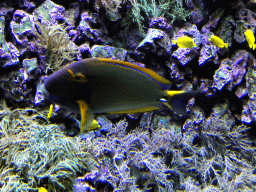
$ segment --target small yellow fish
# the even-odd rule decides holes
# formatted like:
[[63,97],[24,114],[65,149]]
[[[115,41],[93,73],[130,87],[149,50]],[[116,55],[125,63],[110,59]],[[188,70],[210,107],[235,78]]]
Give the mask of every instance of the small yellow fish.
[[194,43],[193,39],[187,36],[182,36],[184,37],[180,37],[176,40],[172,40],[173,43],[178,45],[178,47],[183,48],[191,48],[196,47],[198,46]]
[[248,43],[250,48],[254,50],[256,47],[255,41],[255,37],[253,33],[250,29],[248,29],[244,32],[245,36],[245,37]]
[[39,187],[38,192],[48,192],[46,188],[42,187]]
[[223,47],[228,48],[229,44],[228,43],[224,43],[224,41],[219,37],[215,35],[213,35],[209,38],[209,42],[210,41],[216,46],[220,48],[225,48]]
[[180,90],[169,90],[172,85],[170,81],[166,79],[149,69],[140,67],[136,65],[126,62],[108,59],[95,58],[91,58],[71,63],[58,71],[50,75],[41,87],[42,92],[47,99],[71,111],[81,113],[81,120],[80,131],[95,129],[99,127],[96,121],[94,121],[94,114],[103,114],[107,113],[112,114],[133,113],[144,112],[160,109],[164,105],[172,109],[178,113],[186,114],[186,105],[188,100],[198,94],[198,91],[194,91],[188,92]]

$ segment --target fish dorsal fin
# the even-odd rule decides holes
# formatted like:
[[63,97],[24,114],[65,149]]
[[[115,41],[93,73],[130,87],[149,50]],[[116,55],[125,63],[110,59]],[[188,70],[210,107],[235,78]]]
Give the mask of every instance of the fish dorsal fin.
[[161,85],[165,85],[170,86],[171,84],[171,82],[163,77],[159,75],[155,72],[147,68],[143,68],[138,66],[134,64],[132,64],[128,62],[115,60],[110,59],[100,58],[99,60],[105,64],[115,65],[119,67],[123,67],[131,69],[144,74],[148,76],[150,78],[155,81],[162,87]]

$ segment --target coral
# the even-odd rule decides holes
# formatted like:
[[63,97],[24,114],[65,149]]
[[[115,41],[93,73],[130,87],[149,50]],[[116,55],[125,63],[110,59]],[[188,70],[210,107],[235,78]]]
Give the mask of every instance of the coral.
[[90,177],[90,179],[97,191],[100,182],[103,185],[107,185],[111,188],[121,191],[134,191],[145,190],[148,188],[153,188],[156,190],[164,190],[172,187],[171,182],[167,180],[165,172],[168,168],[165,164],[163,158],[154,156],[154,154],[164,142],[163,137],[161,141],[155,138],[151,138],[148,132],[141,129],[137,129],[126,136],[127,121],[120,121],[117,125],[113,127],[106,138],[103,137],[92,140],[87,150],[97,159],[99,165],[98,169],[92,170],[92,172],[85,175],[83,180],[88,182]]
[[126,17],[123,26],[128,26],[126,27],[130,28],[134,27],[138,29],[140,33],[145,34],[144,30],[145,26],[144,24],[147,19],[152,18],[161,17],[159,16],[167,17],[171,17],[172,19],[171,23],[172,23],[176,20],[182,20],[186,21],[186,18],[190,15],[189,11],[184,8],[183,6],[183,2],[180,0],[130,0],[128,1],[131,6],[126,15]]
[[91,138],[87,138],[84,146],[89,153],[93,156],[98,165],[84,176],[78,179],[75,185],[77,189],[85,187],[88,191],[98,191],[101,189],[108,189],[118,191],[169,191],[184,190],[189,191],[193,190],[216,191],[228,189],[230,191],[241,190],[246,189],[251,190],[255,190],[256,177],[254,176],[255,154],[256,150],[247,134],[249,128],[245,126],[235,126],[235,121],[230,111],[229,112],[227,103],[215,106],[211,115],[207,118],[199,111],[195,110],[193,116],[185,122],[183,136],[176,133],[174,125],[160,123],[158,128],[150,133],[146,127],[134,130],[129,133],[126,132],[127,124],[125,120],[121,121],[109,131],[106,137]]
[[95,6],[97,10],[98,8],[98,10],[103,7],[104,9],[105,7],[106,13],[107,18],[111,20],[112,21],[116,21],[122,17],[122,15],[118,12],[118,8],[120,8],[122,3],[122,1],[118,0],[97,0]]
[[[250,190],[255,190],[256,177],[254,176],[255,152],[256,151],[252,141],[248,137],[248,132],[249,128],[243,125],[235,126],[235,121],[228,109],[228,105],[224,104],[215,106],[211,115],[206,120],[203,114],[199,115],[202,112],[195,112],[195,116],[200,117],[200,121],[191,122],[189,118],[185,124],[186,130],[181,141],[182,153],[181,153],[183,161],[176,162],[176,175],[178,170],[179,176],[181,181],[188,176],[192,177],[195,182],[200,182],[201,188],[206,189],[210,187],[215,187],[221,190],[235,191],[250,188]],[[186,188],[183,182],[181,186],[182,190]],[[247,177],[251,177],[250,181],[247,180]]]
[[70,61],[74,60],[74,57],[77,52],[77,47],[70,39],[66,33],[66,28],[63,28],[63,25],[53,24],[54,25],[49,24],[48,26],[37,23],[38,27],[39,25],[40,34],[38,34],[38,38],[39,42],[38,45],[46,49],[47,60],[47,69],[51,69],[58,70],[63,64],[65,60]]
[[77,174],[85,173],[87,169],[87,163],[92,164],[90,159],[86,157],[90,154],[79,150],[80,145],[78,138],[74,138],[66,137],[59,129],[57,125],[49,124],[47,123],[46,116],[33,109],[23,109],[9,110],[4,102],[1,106],[0,137],[1,141],[0,144],[0,168],[1,172],[0,179],[0,190],[5,191],[38,191],[38,187],[45,186],[50,191],[72,191],[73,186],[73,182]]

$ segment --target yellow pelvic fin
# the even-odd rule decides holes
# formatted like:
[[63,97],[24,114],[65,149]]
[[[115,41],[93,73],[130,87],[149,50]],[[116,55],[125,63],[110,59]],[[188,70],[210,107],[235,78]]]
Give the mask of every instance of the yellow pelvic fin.
[[88,130],[93,131],[91,130],[95,130],[101,128],[101,127],[98,122],[94,119],[91,125]]
[[53,109],[54,105],[52,104],[51,103],[50,107],[47,117],[47,119],[51,118],[53,111]]
[[85,101],[81,100],[76,101],[78,102],[80,109],[81,114],[81,118],[80,133],[81,133],[85,130],[89,128],[93,121],[94,115],[93,113],[89,108]]
[[227,48],[228,48],[229,44],[228,43],[224,43],[224,47]]

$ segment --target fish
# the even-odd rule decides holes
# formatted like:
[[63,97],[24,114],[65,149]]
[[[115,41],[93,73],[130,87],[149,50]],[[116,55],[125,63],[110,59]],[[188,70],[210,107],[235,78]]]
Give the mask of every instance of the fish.
[[220,48],[225,48],[223,47],[228,48],[229,44],[228,43],[224,43],[224,41],[219,37],[215,35],[213,35],[209,38],[209,42],[210,41],[216,46]]
[[90,129],[95,114],[116,114],[133,113],[146,112],[160,109],[164,106],[166,106],[181,114],[186,114],[186,107],[188,100],[198,94],[198,91],[169,90],[173,84],[170,81],[147,68],[143,68],[128,62],[101,58],[90,58],[78,61],[77,61],[65,66],[58,71],[50,75],[41,86],[41,90],[46,99],[50,100],[53,103],[73,112],[81,114],[80,133]]
[[193,39],[187,36],[182,36],[184,37],[180,37],[176,40],[172,40],[173,43],[178,45],[179,48],[191,48],[196,47],[198,46],[194,43]]
[[245,36],[245,37],[248,43],[250,48],[254,50],[256,47],[255,41],[255,37],[253,33],[250,29],[248,29],[244,32]]
[[39,187],[38,190],[38,192],[47,192],[47,189],[43,187]]

